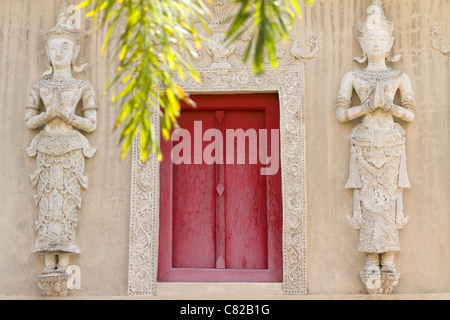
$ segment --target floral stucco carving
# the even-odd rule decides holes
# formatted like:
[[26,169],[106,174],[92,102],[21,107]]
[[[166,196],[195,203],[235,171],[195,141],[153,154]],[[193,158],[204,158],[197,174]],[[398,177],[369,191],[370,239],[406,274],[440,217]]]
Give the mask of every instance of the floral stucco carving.
[[[443,21],[440,22],[435,24],[431,26],[432,46],[433,49],[439,52],[445,56],[448,57],[449,61],[449,74],[450,72],[450,41],[443,45],[443,41],[439,30],[439,26],[442,22]],[[448,19],[446,22],[448,23]]]
[[[204,17],[210,32],[200,31],[203,37],[208,40],[205,45],[206,50],[197,50],[194,55],[194,60],[198,62],[209,56],[211,63],[208,68],[227,68],[231,67],[229,60],[233,55],[239,58],[239,60],[243,60],[245,52],[249,43],[252,39],[252,30],[254,27],[251,22],[246,22],[243,26],[243,31],[234,43],[230,44],[225,38],[230,27],[230,15],[238,11],[240,4],[234,2],[230,0],[215,0],[213,1],[205,1],[205,4],[208,8],[210,14]],[[315,58],[321,49],[318,36],[312,36],[309,40],[309,49],[306,51],[299,46],[299,41],[295,36],[289,41],[284,42],[280,40],[276,43],[276,50],[275,57],[277,61],[285,60],[289,60],[288,65],[297,60],[309,60]],[[255,47],[253,46],[250,51],[250,55],[254,55]],[[268,65],[271,64],[267,56],[264,62]]]
[[432,48],[440,52],[444,55],[449,57],[450,59],[450,42],[449,42],[445,44],[446,45],[442,44],[441,34],[440,36],[438,28],[437,24],[435,24],[431,27],[432,39]]

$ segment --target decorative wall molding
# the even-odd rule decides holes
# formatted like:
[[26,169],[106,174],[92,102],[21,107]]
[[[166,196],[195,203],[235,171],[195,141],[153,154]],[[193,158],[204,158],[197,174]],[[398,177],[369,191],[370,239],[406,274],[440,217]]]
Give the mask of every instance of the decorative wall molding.
[[[139,137],[133,142],[132,153],[132,174],[130,228],[129,265],[128,278],[128,291],[129,295],[156,295],[156,285],[158,261],[159,225],[159,163],[157,159],[153,154],[149,156],[147,162],[142,162],[139,149]],[[157,116],[152,116],[152,124],[157,130],[159,140],[160,124]]]
[[[283,289],[285,294],[307,294],[306,276],[306,189],[304,99],[304,63],[299,64],[267,70],[265,76],[257,77],[250,68],[233,68],[203,69],[199,70],[202,82],[198,83],[191,78],[182,84],[182,89],[189,93],[205,94],[252,93],[278,92],[280,102],[281,159],[283,208]],[[159,163],[154,157],[144,164],[140,159],[138,141],[134,142],[132,161],[131,227],[129,277],[129,295],[155,295],[157,267],[159,214]],[[159,126],[157,117],[153,117],[153,124]]]
[[[229,0],[216,0],[208,4],[213,14],[207,18],[212,34],[207,37],[211,40],[205,45],[206,49],[198,52],[197,61],[202,60],[208,54],[212,61],[210,66],[198,70],[201,80],[200,84],[192,78],[183,81],[179,78],[179,83],[183,90],[190,94],[273,93],[279,93],[280,109],[281,159],[282,181],[283,211],[283,292],[287,294],[307,294],[306,256],[306,186],[305,143],[304,92],[304,61],[314,58],[321,49],[318,37],[311,37],[309,50],[305,51],[301,50],[296,39],[291,51],[292,58],[287,64],[276,69],[267,67],[264,75],[259,77],[255,75],[251,67],[233,66],[227,58],[233,54],[240,56],[241,48],[238,44],[228,47],[224,43],[225,34],[229,27],[228,17],[237,7]],[[155,157],[151,157],[146,163],[142,163],[139,151],[139,142],[137,138],[133,144],[129,266],[129,295],[155,295],[157,278],[159,227],[159,163]],[[152,124],[159,129],[159,117],[153,114]],[[249,40],[249,33],[240,37],[240,46]],[[279,59],[285,55],[286,48],[280,48],[277,55]]]

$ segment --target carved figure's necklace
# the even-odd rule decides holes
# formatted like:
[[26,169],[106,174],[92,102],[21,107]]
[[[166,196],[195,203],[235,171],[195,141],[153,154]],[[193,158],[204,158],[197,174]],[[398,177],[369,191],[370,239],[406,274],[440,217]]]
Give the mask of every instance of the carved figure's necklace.
[[353,74],[358,78],[367,81],[374,81],[379,80],[388,81],[396,79],[402,74],[402,70],[392,69],[385,70],[379,71],[373,71],[365,69],[355,69],[354,71],[353,69]]
[[37,85],[41,85],[49,89],[56,89],[61,90],[68,89],[72,89],[76,87],[80,88],[86,85],[87,83],[86,81],[78,79],[62,80],[57,80],[50,79],[46,80],[40,80]]

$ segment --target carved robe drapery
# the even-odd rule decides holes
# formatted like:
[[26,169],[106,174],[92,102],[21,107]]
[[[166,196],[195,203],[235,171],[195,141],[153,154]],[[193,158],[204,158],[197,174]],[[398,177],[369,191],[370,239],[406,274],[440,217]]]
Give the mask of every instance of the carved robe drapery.
[[[351,153],[349,177],[345,188],[354,189],[354,215],[353,226],[360,230],[360,242],[359,251],[367,253],[379,253],[400,251],[398,231],[404,227],[405,222],[403,210],[402,190],[410,187],[406,164],[406,134],[401,125],[393,121],[392,115],[388,114],[383,115],[380,109],[377,114],[369,114],[364,117],[362,122],[353,129],[350,135]],[[399,88],[404,86],[403,81],[409,81],[405,73],[396,69],[382,72],[370,72],[366,70],[354,70],[351,74],[355,89],[361,101],[372,99],[377,92],[388,101],[393,101],[396,92]],[[402,92],[402,106],[412,108],[413,92]],[[349,101],[351,97],[344,92],[340,92],[340,98]]]
[[[78,219],[78,210],[81,206],[81,188],[87,188],[89,179],[83,174],[85,157],[89,158],[93,156],[96,150],[90,146],[89,142],[81,133],[69,126],[61,124],[55,131],[47,127],[32,140],[31,145],[26,149],[29,157],[36,157],[36,170],[31,177],[33,187],[37,187],[35,198],[36,205],[39,209],[39,217],[36,223],[37,235],[34,252],[70,253],[78,254],[79,250],[75,242],[76,230]],[[68,108],[73,114],[79,101],[83,100],[83,111],[96,109],[93,87],[85,81],[75,79],[71,81],[59,82],[45,80],[39,81],[33,85],[28,101],[27,109],[39,111],[41,100],[47,110],[52,104],[59,103],[61,108]]]

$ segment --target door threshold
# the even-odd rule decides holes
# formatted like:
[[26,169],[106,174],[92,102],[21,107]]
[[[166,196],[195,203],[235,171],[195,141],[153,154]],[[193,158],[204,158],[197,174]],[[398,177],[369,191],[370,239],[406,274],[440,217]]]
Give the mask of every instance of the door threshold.
[[156,296],[163,297],[165,296],[180,297],[211,296],[248,296],[263,295],[267,296],[276,295],[283,295],[282,283],[204,283],[182,282],[157,282],[156,287]]

